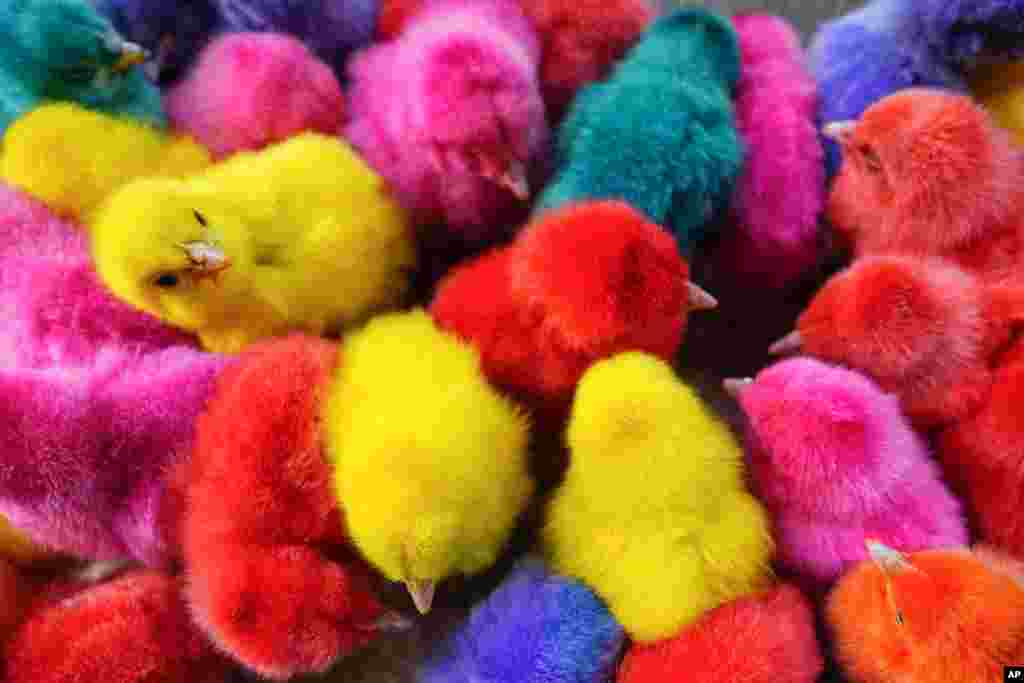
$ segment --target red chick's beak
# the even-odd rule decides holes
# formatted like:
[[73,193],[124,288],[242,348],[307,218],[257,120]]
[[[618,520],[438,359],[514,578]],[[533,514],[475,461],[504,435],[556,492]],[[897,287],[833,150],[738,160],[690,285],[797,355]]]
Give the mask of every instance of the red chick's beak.
[[690,308],[693,310],[711,310],[718,307],[718,303],[717,299],[705,290],[692,282],[687,282]]

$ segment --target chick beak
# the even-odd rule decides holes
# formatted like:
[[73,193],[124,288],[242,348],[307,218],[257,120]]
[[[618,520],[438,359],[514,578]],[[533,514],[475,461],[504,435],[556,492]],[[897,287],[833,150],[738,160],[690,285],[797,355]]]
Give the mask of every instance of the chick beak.
[[718,300],[705,290],[692,282],[687,282],[689,301],[691,310],[711,310],[717,308],[718,304]]
[[865,546],[872,560],[881,570],[887,574],[894,570],[900,570],[905,569],[911,566],[904,556],[897,551],[874,539],[865,539]]
[[802,338],[799,331],[794,331],[777,341],[769,347],[769,354],[777,356],[800,352],[802,345]]
[[395,612],[388,611],[374,621],[368,624],[361,624],[356,626],[357,629],[369,632],[400,633],[410,630],[414,624],[411,620]]
[[729,379],[724,379],[722,384],[724,389],[733,399],[738,400],[745,389],[753,383],[753,378],[727,378]]
[[853,120],[832,122],[823,127],[822,132],[824,136],[838,143],[844,143],[849,140],[853,130],[857,125],[857,121]]
[[178,245],[185,251],[190,263],[190,270],[197,279],[202,279],[208,277],[216,281],[218,275],[225,270],[230,267],[231,263],[222,250],[208,242],[200,241],[194,241]]
[[120,55],[118,61],[113,65],[112,70],[119,73],[126,71],[132,67],[143,64],[149,60],[151,55],[147,50],[136,44],[125,41],[120,41],[119,50]]
[[520,201],[528,201],[530,194],[530,189],[525,167],[520,161],[511,161],[504,169],[500,169],[493,160],[478,150],[475,155],[481,176],[513,194]]
[[404,582],[416,608],[420,614],[426,615],[431,609],[434,597],[436,585],[435,581],[423,580],[409,580]]

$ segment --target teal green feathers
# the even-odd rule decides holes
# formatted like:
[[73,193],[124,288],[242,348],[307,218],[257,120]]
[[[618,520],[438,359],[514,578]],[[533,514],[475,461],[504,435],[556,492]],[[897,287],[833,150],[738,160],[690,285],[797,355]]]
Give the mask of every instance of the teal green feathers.
[[104,113],[127,115],[162,127],[165,122],[159,91],[147,80],[139,65],[147,58],[144,51],[120,37],[109,22],[100,16],[87,0],[6,0],[0,4],[0,134],[18,117],[44,101],[70,101]]
[[558,172],[538,202],[538,213],[572,202],[596,199],[622,199],[672,231],[685,254],[702,238],[713,218],[728,205],[743,162],[743,147],[735,125],[731,95],[740,75],[740,54],[736,35],[728,21],[701,8],[676,10],[652,25],[607,81],[594,84],[580,92],[559,132],[557,155]]

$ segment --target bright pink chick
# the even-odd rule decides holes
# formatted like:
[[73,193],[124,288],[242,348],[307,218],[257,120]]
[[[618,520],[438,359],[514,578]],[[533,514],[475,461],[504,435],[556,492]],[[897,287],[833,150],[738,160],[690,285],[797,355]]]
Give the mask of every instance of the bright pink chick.
[[881,391],[875,383],[858,373],[805,357],[781,362],[761,372],[753,382],[731,381],[726,384],[736,395],[749,421],[749,462],[755,486],[774,521],[778,563],[815,595],[821,595],[848,567],[868,558],[865,541],[871,539],[910,551],[967,545],[969,539],[960,504],[945,486],[923,440],[909,427],[896,398]]
[[729,227],[722,230],[722,239],[715,252],[716,282],[730,281],[739,287],[784,288],[812,268],[820,257],[819,220],[825,197],[823,151],[816,123],[817,97],[815,80],[806,65],[799,35],[788,22],[767,13],[742,13],[733,18],[741,49],[743,69],[735,98],[737,127],[747,147],[746,163],[736,189]]
[[350,63],[350,120],[345,136],[396,189],[399,199],[425,223],[443,222],[465,244],[489,243],[501,236],[504,225],[523,216],[531,191],[531,175],[539,169],[549,136],[537,73],[541,55],[538,40],[515,0],[436,0],[414,15],[396,40],[378,45],[355,56]]
[[164,101],[171,125],[178,131],[191,134],[219,159],[243,150],[258,150],[307,130],[331,135],[339,134],[344,123],[346,110],[343,92],[331,68],[321,61],[299,40],[287,35],[270,33],[231,33],[218,38],[206,47],[186,78],[167,94]]

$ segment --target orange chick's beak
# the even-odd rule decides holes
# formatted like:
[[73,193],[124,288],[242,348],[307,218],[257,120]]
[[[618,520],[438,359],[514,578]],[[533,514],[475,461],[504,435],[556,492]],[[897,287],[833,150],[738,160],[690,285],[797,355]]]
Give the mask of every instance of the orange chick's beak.
[[119,73],[126,71],[134,66],[140,65],[148,61],[151,56],[149,52],[140,46],[126,41],[121,41],[117,49],[120,54],[119,60],[111,67],[113,71]]
[[185,251],[190,263],[189,270],[193,277],[198,281],[208,278],[216,283],[219,275],[231,266],[231,262],[221,249],[207,242],[201,241],[194,241],[178,245]]

